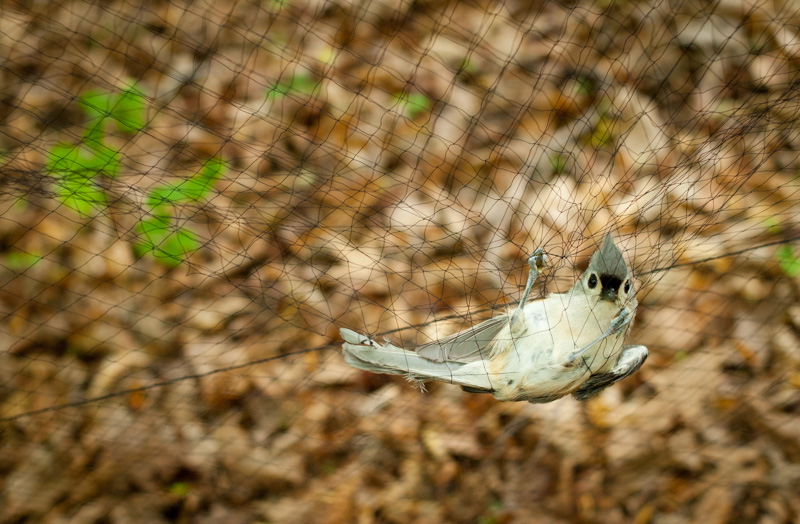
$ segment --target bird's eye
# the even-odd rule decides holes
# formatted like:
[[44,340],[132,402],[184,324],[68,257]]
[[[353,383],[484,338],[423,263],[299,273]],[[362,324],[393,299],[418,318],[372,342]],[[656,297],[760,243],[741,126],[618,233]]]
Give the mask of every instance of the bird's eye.
[[628,280],[626,280],[624,286],[624,292],[627,294],[629,292],[630,288],[630,281]]
[[598,280],[596,275],[592,273],[588,281],[588,287],[592,289],[596,287]]

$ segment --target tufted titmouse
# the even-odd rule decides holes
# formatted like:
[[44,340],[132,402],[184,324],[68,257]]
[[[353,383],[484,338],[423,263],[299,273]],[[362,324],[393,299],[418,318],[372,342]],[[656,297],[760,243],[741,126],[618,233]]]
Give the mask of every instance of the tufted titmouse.
[[352,366],[375,373],[401,374],[420,381],[436,380],[460,385],[465,391],[492,394],[501,401],[549,402],[571,393],[579,400],[585,400],[636,371],[649,355],[644,345],[623,346],[623,341],[630,330],[638,303],[633,288],[632,275],[609,233],[599,250],[594,253],[585,272],[569,291],[526,303],[533,284],[546,263],[546,256],[539,247],[528,260],[530,272],[521,300],[514,313],[494,317],[453,335],[408,351],[388,343],[380,343],[346,328],[340,329],[345,359]]

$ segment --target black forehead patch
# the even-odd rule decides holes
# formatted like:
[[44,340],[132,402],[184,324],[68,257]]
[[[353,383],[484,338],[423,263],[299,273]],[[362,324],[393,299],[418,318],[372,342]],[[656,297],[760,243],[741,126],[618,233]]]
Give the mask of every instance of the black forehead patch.
[[603,291],[604,290],[611,289],[618,290],[623,281],[620,278],[614,275],[605,274],[601,274],[599,276]]

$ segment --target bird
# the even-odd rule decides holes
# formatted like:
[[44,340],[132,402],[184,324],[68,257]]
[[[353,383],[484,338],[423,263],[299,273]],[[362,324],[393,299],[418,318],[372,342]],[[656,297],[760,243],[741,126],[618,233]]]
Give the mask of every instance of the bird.
[[586,270],[568,292],[551,294],[541,299],[528,301],[530,292],[541,271],[546,267],[547,256],[540,246],[527,260],[530,270],[524,291],[515,311],[493,317],[462,331],[408,351],[387,341],[381,342],[347,328],[340,328],[345,361],[353,367],[374,373],[403,375],[421,385],[428,381],[439,381],[458,385],[467,392],[491,394],[500,401],[550,402],[570,394],[577,400],[586,400],[638,370],[648,357],[647,347],[640,345],[622,345],[631,329],[638,304],[631,272],[609,232],[592,256]]

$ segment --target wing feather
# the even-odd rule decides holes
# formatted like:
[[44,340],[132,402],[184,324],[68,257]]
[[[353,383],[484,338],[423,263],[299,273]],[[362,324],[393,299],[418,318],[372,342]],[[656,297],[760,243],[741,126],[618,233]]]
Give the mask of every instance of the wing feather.
[[423,357],[436,362],[442,362],[449,361],[466,363],[489,358],[488,345],[509,321],[508,315],[501,315],[489,319],[467,329],[439,340],[422,345],[415,349],[416,353]]

